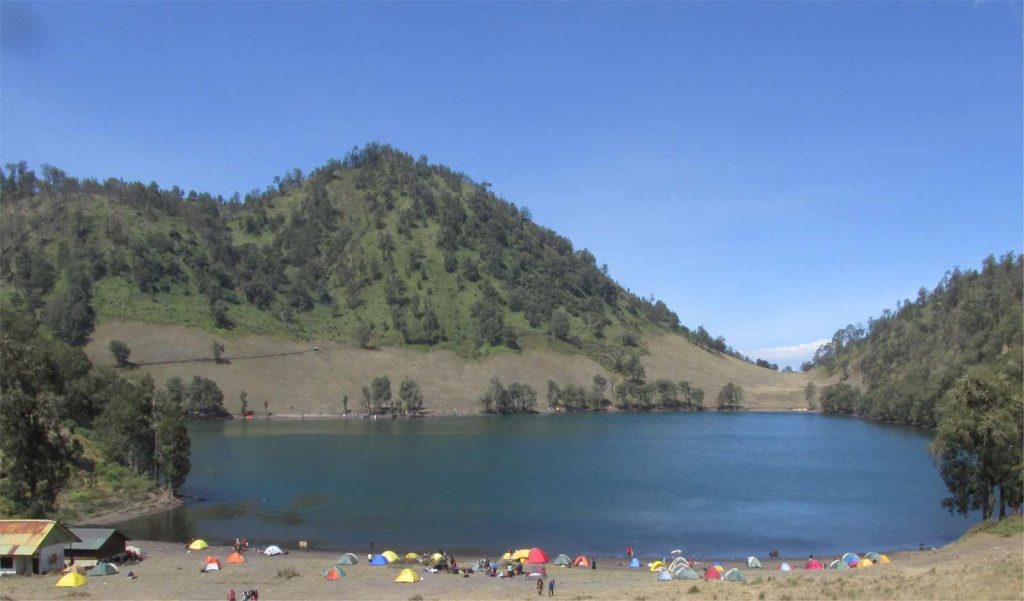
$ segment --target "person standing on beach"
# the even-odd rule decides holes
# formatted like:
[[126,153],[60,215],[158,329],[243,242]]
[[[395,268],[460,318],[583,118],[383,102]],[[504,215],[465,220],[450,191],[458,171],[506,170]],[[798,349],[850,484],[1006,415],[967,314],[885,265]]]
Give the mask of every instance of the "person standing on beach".
[[543,592],[544,582],[543,584],[543,579],[538,579],[537,582],[537,592],[538,596],[542,596]]
[[555,580],[551,579],[548,584],[548,593],[549,597],[554,596],[555,586]]
[[596,570],[597,565],[597,561],[595,557],[594,559],[591,560],[591,566],[592,570]]
[[633,545],[627,545],[626,550],[627,556],[629,560],[632,560],[634,554],[634,550],[632,546]]

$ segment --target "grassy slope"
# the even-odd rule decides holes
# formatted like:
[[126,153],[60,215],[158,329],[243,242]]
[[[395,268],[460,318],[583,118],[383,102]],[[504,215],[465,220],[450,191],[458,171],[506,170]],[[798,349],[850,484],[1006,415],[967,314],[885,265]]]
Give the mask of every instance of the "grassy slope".
[[[237,413],[239,391],[246,390],[252,408],[262,412],[264,399],[275,414],[340,414],[343,396],[348,394],[350,410],[357,410],[361,387],[380,374],[389,375],[394,389],[403,377],[411,377],[421,384],[427,409],[436,412],[476,412],[479,408],[476,401],[492,377],[529,383],[539,392],[541,405],[546,407],[543,397],[549,378],[563,384],[588,385],[595,374],[615,377],[597,363],[581,354],[563,353],[544,348],[498,354],[481,360],[465,360],[452,351],[388,347],[377,350],[363,350],[327,340],[297,341],[261,336],[216,337],[199,328],[148,324],[137,322],[106,322],[100,325],[86,351],[98,365],[113,362],[106,347],[110,339],[121,339],[131,346],[133,362],[182,361],[210,357],[210,344],[215,338],[225,342],[227,357],[297,353],[292,355],[250,359],[236,359],[220,366],[207,361],[143,366],[159,383],[174,375],[184,378],[201,375],[215,379],[224,391],[226,408]],[[807,375],[778,373],[727,357],[715,355],[695,346],[677,334],[661,334],[648,338],[649,355],[643,357],[650,381],[660,377],[690,381],[706,389],[710,406],[718,389],[730,379],[744,387],[747,398],[745,405],[752,409],[785,410],[806,406],[802,398]],[[317,345],[321,352],[305,352]]]

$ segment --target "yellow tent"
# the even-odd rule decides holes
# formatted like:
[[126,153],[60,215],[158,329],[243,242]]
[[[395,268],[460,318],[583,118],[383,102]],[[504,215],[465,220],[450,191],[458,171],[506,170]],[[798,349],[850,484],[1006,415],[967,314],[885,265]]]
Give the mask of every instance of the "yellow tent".
[[87,577],[76,572],[70,572],[59,579],[55,586],[60,587],[77,587],[85,585],[88,581]]
[[[438,561],[442,561],[445,557],[440,553],[435,552],[431,557],[432,560],[436,562]],[[505,555],[508,556],[507,552]]]
[[421,577],[415,572],[411,569],[407,568],[401,571],[394,581],[400,583],[414,583],[420,581]]
[[408,560],[417,560],[419,559],[419,555],[413,552],[412,552],[405,554],[405,559]]
[[665,569],[665,564],[660,560],[652,563],[650,567],[650,572],[654,572]]
[[857,566],[859,568],[866,568],[871,567],[875,564],[871,560],[866,558],[859,559]]
[[205,540],[197,539],[191,543],[188,548],[194,550],[201,550],[205,549],[209,546]]
[[880,559],[878,563],[885,564],[891,563],[891,561],[886,554],[880,554]]
[[395,552],[390,550],[387,550],[380,554],[385,557],[388,561],[390,563],[397,561],[399,557]]
[[522,560],[524,561],[528,559],[530,551],[529,549],[519,549],[512,554],[511,559],[514,560]]
[[715,565],[714,567],[720,574],[724,572],[724,567],[720,565]]

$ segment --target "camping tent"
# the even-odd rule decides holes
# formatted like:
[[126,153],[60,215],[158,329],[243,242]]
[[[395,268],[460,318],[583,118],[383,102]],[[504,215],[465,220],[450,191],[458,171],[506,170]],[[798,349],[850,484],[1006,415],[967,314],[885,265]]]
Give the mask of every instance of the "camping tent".
[[788,572],[792,571],[791,567],[788,563],[784,562],[782,563],[781,563],[778,569],[779,571]]
[[875,564],[871,560],[866,558],[861,558],[857,565],[858,568],[868,568],[873,566]]
[[741,571],[736,568],[732,568],[723,575],[722,579],[726,581],[741,582],[745,580],[745,579]]
[[725,572],[725,571],[724,567],[720,564],[715,563],[712,567],[717,570],[720,574]]
[[704,571],[704,576],[705,580],[720,580],[722,575],[714,566],[710,566]]
[[762,568],[762,564],[757,558],[753,556],[749,556],[747,559],[747,564],[748,568]]
[[226,558],[226,562],[234,564],[242,564],[246,562],[246,561],[243,555],[237,552],[233,552]]
[[199,539],[195,539],[188,547],[189,549],[194,550],[201,550],[205,549],[209,546],[205,540]]
[[420,556],[416,553],[412,552],[405,554],[404,559],[410,561],[418,561]]
[[87,575],[90,576],[102,576],[118,574],[118,568],[112,564],[105,562],[101,562],[96,564],[92,569],[88,570]]
[[879,559],[876,563],[887,564],[892,562],[886,554],[880,554]]
[[524,549],[526,548],[517,550],[511,555],[510,559],[514,560],[527,561],[530,554],[530,549]]
[[556,557],[554,561],[554,565],[559,566],[570,566],[572,562],[568,555],[561,554]]
[[535,566],[531,566],[528,571],[527,578],[538,578],[543,579],[548,577],[546,571],[546,569],[542,566],[539,565]]
[[545,551],[541,548],[530,548],[526,561],[529,563],[538,564],[544,564],[549,562],[549,558]]
[[671,574],[668,570],[663,570],[658,573],[657,580],[662,581],[671,581],[673,578]]
[[431,557],[432,561],[436,562],[440,562],[444,560],[444,556],[442,553],[436,552],[434,553],[433,553]]
[[390,550],[385,551],[380,554],[387,559],[389,563],[393,563],[399,559],[399,556],[395,552]]
[[847,570],[851,567],[846,563],[840,560],[835,560],[830,564],[829,568],[835,570]]
[[841,557],[841,561],[846,564],[850,564],[851,562],[855,563],[859,561],[860,557],[853,553],[846,553]]
[[337,581],[344,577],[348,576],[347,575],[344,570],[337,566],[333,566],[325,571],[324,574],[325,579],[329,581]]
[[350,553],[346,553],[338,558],[337,563],[341,565],[353,565],[358,564],[358,558],[354,554]]
[[78,587],[87,584],[88,578],[84,575],[72,572],[61,577],[56,584],[57,587]]
[[662,561],[658,560],[650,564],[649,568],[650,572],[654,572],[664,570],[666,567]]
[[220,561],[215,558],[210,562],[206,563],[204,570],[207,572],[214,571],[218,571],[221,569],[221,565]]
[[275,545],[270,545],[265,549],[263,553],[268,556],[282,555],[283,551],[279,547]]
[[876,563],[880,560],[880,554],[872,551],[872,552],[865,553],[863,557],[872,561]]
[[370,566],[385,566],[389,563],[387,559],[382,555],[378,554],[378,555],[373,556],[370,562]]
[[575,558],[572,562],[573,566],[579,567],[590,568],[591,561],[588,557],[584,555],[580,555]]
[[679,568],[676,570],[670,572],[675,580],[699,580],[699,575],[691,568],[687,567],[685,568]]
[[816,559],[811,558],[807,561],[805,565],[805,570],[824,570],[824,566],[821,562]]
[[668,565],[668,570],[672,571],[678,567],[689,567],[689,562],[683,557],[677,557]]
[[399,574],[394,581],[400,583],[413,583],[418,582],[422,579],[418,574],[411,569],[405,567]]
[[630,560],[628,567],[632,569],[638,569],[642,566],[638,558],[635,557]]

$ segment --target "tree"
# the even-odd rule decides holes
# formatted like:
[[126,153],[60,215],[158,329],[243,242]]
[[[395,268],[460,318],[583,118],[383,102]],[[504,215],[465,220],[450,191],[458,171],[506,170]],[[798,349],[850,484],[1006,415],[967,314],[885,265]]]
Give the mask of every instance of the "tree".
[[804,390],[805,399],[807,403],[808,409],[812,411],[817,409],[817,404],[816,400],[817,388],[813,382],[808,382]]
[[1022,501],[1021,474],[1021,448],[1024,405],[1020,388],[977,369],[958,381],[943,403],[938,429],[930,451],[950,494],[941,504],[951,511],[966,515],[972,510],[981,510],[983,519],[991,518],[998,503],[1000,518],[1005,515],[1007,506],[1019,509]]
[[480,402],[483,407],[485,413],[497,413],[501,414],[512,413],[509,392],[497,377],[491,379],[486,393],[481,397]]
[[593,378],[590,399],[590,409],[594,411],[600,411],[604,406],[605,390],[606,392],[608,381],[600,374],[596,374]]
[[821,389],[820,400],[821,408],[824,413],[849,415],[854,413],[857,407],[860,397],[859,391],[847,383],[841,382]]
[[555,309],[552,313],[550,321],[550,330],[552,335],[556,338],[563,341],[567,341],[570,334],[570,323],[568,314],[564,311],[560,309]]
[[240,414],[243,418],[248,415],[248,405],[247,394],[243,389],[240,393]]
[[269,418],[270,414],[269,409],[269,402],[265,399],[263,404],[264,406],[265,418]]
[[66,286],[57,290],[46,307],[46,322],[58,337],[68,344],[77,346],[85,344],[93,329],[96,314],[90,304],[92,297],[91,282],[81,269],[77,268],[70,277]]
[[102,413],[95,424],[100,446],[106,459],[128,468],[137,473],[147,473],[153,469],[156,448],[153,433],[153,410],[155,389],[151,378],[147,375],[140,382],[136,383],[123,378],[117,378],[107,390],[108,397]]
[[209,306],[211,316],[216,326],[223,329],[231,329],[234,327],[234,323],[228,315],[228,307],[226,303],[219,299],[211,300]]
[[343,405],[343,415],[347,415],[349,411],[348,407],[349,401],[348,396],[344,394],[342,403]]
[[742,404],[744,397],[743,388],[729,381],[719,392],[717,398],[717,407],[719,411],[733,411],[742,409]]
[[353,331],[353,339],[359,347],[365,349],[369,348],[370,339],[372,334],[371,330],[365,323],[359,322],[356,325]]
[[169,392],[159,391],[155,399],[155,408],[157,447],[157,464],[162,471],[164,482],[173,495],[177,495],[191,468],[190,456],[191,444],[190,437],[185,422],[181,400]]
[[213,341],[211,347],[213,359],[215,363],[223,363],[227,361],[222,357],[225,350],[224,345],[216,341]]
[[548,380],[547,385],[547,394],[546,396],[549,409],[554,410],[560,406],[560,391],[557,383],[552,380]]
[[535,411],[537,397],[536,392],[531,386],[517,382],[513,382],[507,389],[508,397],[508,412],[517,413],[531,413]]
[[118,367],[127,367],[131,365],[129,359],[131,351],[127,344],[119,340],[111,340],[108,347],[116,362]]
[[390,402],[392,398],[391,384],[389,377],[385,375],[374,378],[371,384],[372,400],[375,413],[383,409],[390,409]]
[[0,397],[0,445],[4,459],[0,476],[0,492],[11,503],[14,514],[35,518],[45,517],[53,511],[56,497],[69,478],[72,448],[60,427],[51,397],[36,399],[19,390],[5,390]]
[[413,379],[405,378],[400,385],[399,396],[401,403],[401,410],[403,414],[418,414],[422,409],[423,401],[421,392],[417,383]]
[[223,406],[224,395],[215,381],[199,376],[194,376],[192,381],[187,387],[184,394],[184,406],[185,414],[194,418],[221,417],[227,414]]

